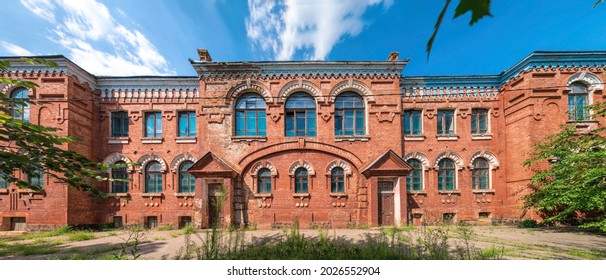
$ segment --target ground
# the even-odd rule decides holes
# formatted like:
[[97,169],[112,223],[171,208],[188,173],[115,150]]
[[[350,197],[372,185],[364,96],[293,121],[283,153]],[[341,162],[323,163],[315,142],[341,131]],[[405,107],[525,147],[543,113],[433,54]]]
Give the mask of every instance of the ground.
[[[570,228],[541,228],[527,229],[505,226],[476,226],[471,228],[474,234],[470,239],[472,245],[480,249],[494,248],[498,259],[606,259],[606,235]],[[113,259],[128,238],[129,232],[117,230],[94,232],[68,230],[37,234],[27,234],[12,232],[0,232],[0,259]],[[156,230],[147,231],[143,243],[139,245],[137,253],[141,254],[139,259],[174,259],[185,244],[185,235],[183,230]],[[363,242],[368,235],[380,235],[383,229],[372,229],[303,230],[299,232],[307,237],[314,238],[321,234],[331,238],[338,238],[355,242]],[[264,239],[276,239],[286,234],[286,230],[253,230],[243,232],[248,243]],[[457,227],[448,227],[449,235],[449,243],[462,245],[464,240],[460,239]],[[414,228],[402,228],[403,237],[419,230]],[[205,232],[197,232],[201,236],[205,236]],[[133,258],[128,253],[125,258]],[[196,241],[195,235],[192,240]]]

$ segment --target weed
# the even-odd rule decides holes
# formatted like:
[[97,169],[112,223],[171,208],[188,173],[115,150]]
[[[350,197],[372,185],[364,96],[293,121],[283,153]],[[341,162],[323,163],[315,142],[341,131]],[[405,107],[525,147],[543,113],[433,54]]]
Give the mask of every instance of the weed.
[[112,254],[113,259],[120,260],[125,259],[129,252],[133,259],[138,259],[141,255],[138,247],[141,243],[146,241],[148,233],[147,229],[140,225],[132,225],[126,227],[127,233],[127,237],[121,238],[124,242],[120,244],[120,251],[116,253]]
[[188,225],[184,227],[183,226],[182,230],[184,234],[192,234],[196,232],[197,231],[196,227],[195,227],[192,225]]

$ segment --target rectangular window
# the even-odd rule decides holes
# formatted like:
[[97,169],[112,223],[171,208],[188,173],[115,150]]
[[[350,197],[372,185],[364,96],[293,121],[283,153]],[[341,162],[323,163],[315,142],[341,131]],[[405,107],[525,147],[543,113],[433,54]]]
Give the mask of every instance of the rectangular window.
[[182,227],[190,226],[192,223],[192,217],[190,216],[180,216],[179,219],[179,228],[184,228]]
[[196,116],[195,112],[180,112],[179,114],[178,131],[178,137],[195,137],[196,135]]
[[0,189],[4,189],[8,188],[8,184],[5,179],[1,174],[0,177]]
[[145,113],[145,137],[151,137],[158,138],[162,137],[162,117],[160,112],[147,112],[149,113]]
[[115,228],[120,228],[124,225],[123,224],[122,216],[114,216],[113,219],[113,224]]
[[404,134],[407,135],[420,135],[422,132],[421,128],[422,120],[421,115],[422,117],[422,111],[420,110],[405,110],[404,113]]
[[443,135],[454,134],[455,132],[455,125],[454,110],[438,110],[437,117],[437,134],[439,135]]
[[471,133],[474,134],[483,134],[488,132],[488,109],[472,109],[471,120]]
[[128,128],[129,122],[128,113],[123,111],[118,111],[120,112],[112,112],[111,115],[111,137],[128,137]]
[[150,216],[146,217],[146,227],[149,228],[154,228],[158,227],[158,217],[156,216]]

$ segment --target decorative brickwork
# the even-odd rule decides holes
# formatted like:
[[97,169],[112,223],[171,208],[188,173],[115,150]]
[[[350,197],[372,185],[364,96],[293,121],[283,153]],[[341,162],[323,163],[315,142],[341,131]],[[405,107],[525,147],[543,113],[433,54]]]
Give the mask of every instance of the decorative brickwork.
[[[531,211],[522,211],[520,198],[528,191],[532,171],[521,167],[533,144],[558,130],[561,124],[573,124],[584,131],[599,126],[603,120],[569,119],[569,99],[573,86],[585,85],[588,103],[604,101],[603,84],[605,78],[606,52],[536,52],[498,75],[437,77],[417,77],[401,76],[408,61],[398,61],[395,54],[386,62],[213,62],[207,50],[199,50],[201,61],[192,61],[197,77],[95,77],[62,56],[43,57],[58,63],[56,68],[16,63],[10,71],[1,75],[36,82],[41,86],[28,93],[29,99],[39,102],[31,105],[30,121],[62,129],[59,133],[84,139],[64,146],[105,164],[135,161],[140,165],[127,169],[128,193],[114,193],[109,199],[97,199],[48,179],[42,192],[22,191],[11,185],[0,190],[0,229],[9,231],[16,221],[31,229],[63,225],[113,223],[117,218],[125,224],[142,223],[157,216],[157,223],[179,225],[181,221],[190,221],[199,227],[207,227],[214,222],[268,228],[291,224],[296,220],[303,226],[341,227],[365,225],[440,223],[444,218],[474,221],[487,216],[494,220],[511,221],[524,218],[539,218]],[[306,114],[288,117],[285,107],[288,98],[299,92],[307,94],[315,100],[315,109],[307,109]],[[360,97],[364,105],[360,112],[335,111],[335,98],[344,93]],[[247,93],[259,94],[265,103],[264,110],[250,111],[235,108],[237,99]],[[159,190],[146,193],[147,164],[158,161]],[[126,112],[121,122],[128,122],[127,136],[112,137],[112,112]],[[297,126],[313,126],[315,136],[285,136],[290,121],[298,121]],[[407,124],[417,125],[413,133],[404,135],[404,110],[419,110]],[[144,137],[150,123],[144,116],[156,112],[159,120],[153,123],[154,137]],[[177,137],[182,125],[195,126],[194,136]],[[254,135],[236,135],[236,124],[244,124],[247,131],[264,131]],[[180,192],[179,184],[195,184],[195,192]],[[196,179],[190,179],[179,167],[193,161],[188,171]],[[195,117],[186,123],[179,120],[181,111]],[[110,182],[97,184],[102,191],[111,192]],[[17,88],[4,84],[0,88],[8,94]],[[406,183],[415,179],[415,189],[407,190]],[[218,198],[226,198],[222,209],[218,209]],[[344,131],[335,134],[336,121]],[[443,159],[452,162],[452,167],[440,163]],[[296,186],[306,188],[306,192],[296,192]],[[444,184],[452,184],[451,188],[437,189]],[[479,123],[487,127],[478,133]],[[438,128],[448,133],[437,134]],[[476,180],[484,180],[480,188]],[[447,110],[453,114],[438,114]],[[486,165],[473,165],[477,161]]]

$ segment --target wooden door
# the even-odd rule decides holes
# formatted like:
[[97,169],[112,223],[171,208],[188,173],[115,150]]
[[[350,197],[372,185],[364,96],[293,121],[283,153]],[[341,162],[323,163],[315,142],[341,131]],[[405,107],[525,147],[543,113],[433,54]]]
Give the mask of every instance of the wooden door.
[[390,225],[394,224],[394,181],[380,181],[379,184],[379,225],[383,226]]
[[221,185],[217,183],[209,184],[208,200],[209,204],[208,211],[209,209],[208,215],[209,219],[209,227],[211,227],[222,220],[223,216],[220,208],[219,201],[221,198],[217,192],[220,191]]

